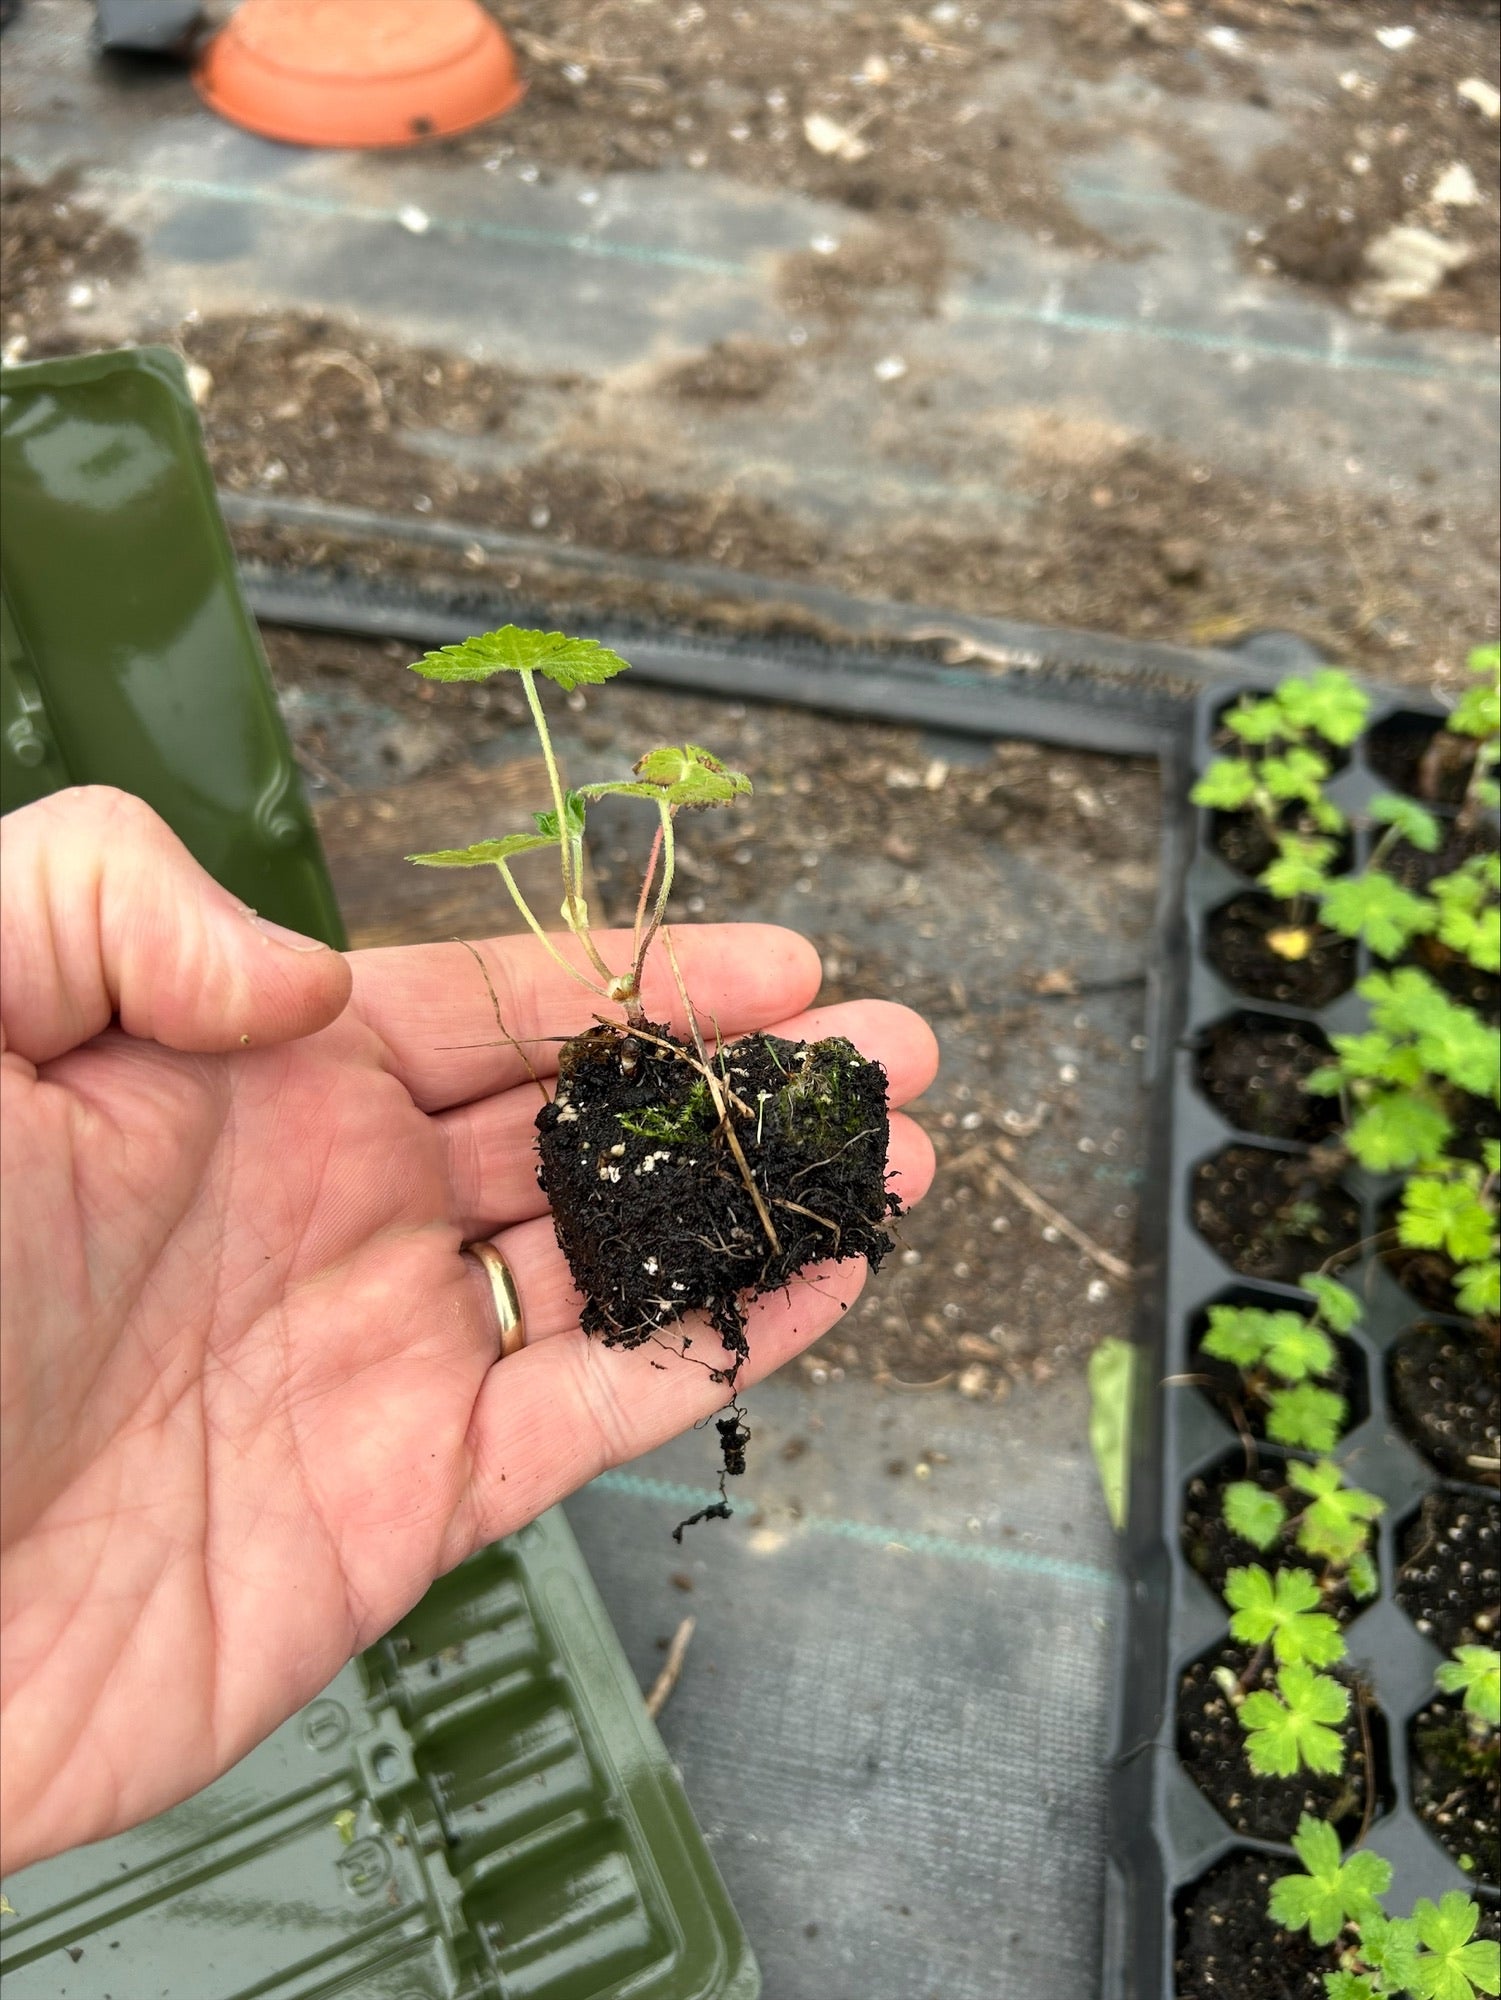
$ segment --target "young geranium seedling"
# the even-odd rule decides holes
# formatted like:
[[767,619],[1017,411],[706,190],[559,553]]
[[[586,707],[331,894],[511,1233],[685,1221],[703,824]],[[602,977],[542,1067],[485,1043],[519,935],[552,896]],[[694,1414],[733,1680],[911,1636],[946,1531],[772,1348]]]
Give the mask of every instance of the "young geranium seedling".
[[1277,1670],[1277,1694],[1264,1689],[1247,1694],[1238,1709],[1239,1722],[1246,1733],[1247,1758],[1254,1773],[1265,1776],[1290,1777],[1302,1766],[1317,1774],[1336,1774],[1344,1767],[1344,1743],[1336,1727],[1348,1713],[1350,1697],[1345,1686],[1303,1662],[1294,1662]]
[[1307,1498],[1296,1530],[1298,1547],[1334,1566],[1351,1565],[1369,1545],[1370,1525],[1385,1511],[1385,1503],[1375,1494],[1345,1484],[1342,1470],[1330,1460],[1320,1460],[1311,1465],[1293,1461],[1288,1468],[1289,1483]]
[[1411,1921],[1423,1950],[1407,1977],[1408,1989],[1421,2000],[1476,2000],[1477,1995],[1494,1996],[1501,1992],[1501,1948],[1495,1941],[1474,1939],[1480,1913],[1475,1899],[1451,1890],[1436,1904],[1422,1897],[1414,1905]]
[[[602,685],[628,669],[623,657],[594,640],[507,626],[427,654],[413,669],[432,681],[474,683],[504,672],[520,679],[541,747],[552,802],[533,813],[533,829],[407,857],[428,868],[494,866],[525,923],[554,963],[604,1007],[621,1009],[561,1046],[557,1091],[538,1116],[540,1172],[559,1242],[584,1301],[580,1324],[610,1346],[657,1342],[687,1314],[701,1311],[722,1340],[726,1359],[710,1373],[731,1392],[733,1414],[717,1422],[725,1473],[743,1471],[746,1436],[732,1393],[746,1356],[745,1301],[789,1283],[816,1261],[860,1256],[876,1270],[891,1246],[886,1222],[901,1206],[885,1185],[888,1124],[885,1072],[840,1037],[806,1045],[763,1034],[708,1050],[666,937],[691,1035],[686,1041],[646,1017],[642,983],[649,955],[665,927],[677,860],[677,822],[684,813],[731,806],[752,790],[749,778],[696,743],[655,747],[636,760],[630,777],[567,786],[540,695],[544,681],[565,692]],[[611,965],[595,932],[585,893],[585,841],[589,807],[607,796],[641,800],[655,808],[656,826],[635,911],[628,962]],[[552,932],[524,896],[510,865],[517,855],[551,847],[559,857],[563,934]]]
[[1380,1899],[1390,1887],[1393,1868],[1384,1858],[1368,1852],[1356,1852],[1344,1860],[1336,1829],[1304,1812],[1291,1842],[1306,1872],[1281,1877],[1272,1887],[1268,1909],[1275,1922],[1290,1930],[1307,1929],[1314,1944],[1331,1944],[1351,1922],[1359,1923],[1381,1915]]

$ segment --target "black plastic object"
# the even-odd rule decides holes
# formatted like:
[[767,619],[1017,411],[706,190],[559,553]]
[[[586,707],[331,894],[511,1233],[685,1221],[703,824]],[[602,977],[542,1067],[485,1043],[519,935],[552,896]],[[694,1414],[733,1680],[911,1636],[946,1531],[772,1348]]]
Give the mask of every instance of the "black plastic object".
[[451,1572],[398,1626],[240,1764],[194,1799],[129,1832],[25,1870],[8,1880],[0,1952],[6,2000],[239,2000],[313,2000],[313,1995],[408,2000],[755,2000],[761,1985],[752,1956],[565,1522],[556,1510]]
[[99,48],[109,53],[137,53],[186,59],[191,53],[197,32],[203,22],[203,11],[197,0],[96,0],[96,37]]
[[[1247,1280],[1216,1256],[1191,1221],[1191,1178],[1195,1166],[1235,1142],[1292,1154],[1307,1149],[1236,1130],[1223,1121],[1196,1086],[1195,1059],[1203,1033],[1230,1016],[1252,1013],[1342,1033],[1365,1026],[1365,1004],[1352,989],[1318,1013],[1238,994],[1218,976],[1204,954],[1206,926],[1215,909],[1254,886],[1230,869],[1208,844],[1213,815],[1200,811],[1181,899],[1188,964],[1185,1017],[1172,1061],[1167,1149],[1161,1176],[1164,1262],[1149,1300],[1133,1427],[1125,1556],[1130,1585],[1112,1777],[1103,2000],[1169,2000],[1174,1992],[1175,1918],[1184,1893],[1232,1853],[1292,1855],[1291,1847],[1243,1837],[1232,1830],[1181,1767],[1175,1748],[1175,1697],[1184,1668],[1229,1635],[1227,1607],[1187,1561],[1180,1544],[1183,1501],[1189,1481],[1228,1462],[1243,1467],[1241,1442],[1231,1425],[1192,1382],[1194,1322],[1208,1304],[1227,1295],[1272,1306],[1306,1299],[1295,1287]],[[1406,1910],[1415,1898],[1475,1888],[1413,1811],[1407,1745],[1410,1722],[1435,1696],[1434,1672],[1443,1656],[1401,1610],[1393,1595],[1402,1536],[1426,1494],[1447,1485],[1400,1433],[1389,1404],[1386,1361],[1395,1342],[1415,1321],[1441,1318],[1403,1293],[1378,1260],[1369,1254],[1340,1273],[1365,1301],[1364,1321],[1351,1337],[1365,1360],[1366,1392],[1336,1453],[1359,1485],[1387,1502],[1377,1528],[1380,1594],[1346,1629],[1350,1666],[1367,1682],[1385,1726],[1386,1755],[1375,1757],[1384,1802],[1364,1844],[1393,1863],[1392,1910]],[[1354,819],[1377,792],[1392,790],[1364,761],[1364,740],[1327,789]],[[1200,772],[1212,759],[1215,720],[1247,683],[1211,690],[1198,702],[1193,759]],[[1376,1235],[1378,1211],[1395,1186],[1356,1171],[1344,1183],[1359,1206],[1362,1242]],[[1438,714],[1424,703],[1382,699],[1372,704],[1370,729],[1402,711]],[[1495,1494],[1474,1486],[1461,1489],[1492,1505]],[[1373,968],[1361,948],[1354,976]],[[1259,1447],[1264,1461],[1279,1456],[1275,1445]]]
[[344,945],[342,924],[254,625],[242,598],[180,359],[167,349],[147,348],[34,363],[2,371],[0,385],[0,810],[8,811],[70,784],[108,782],[143,797],[170,824],[208,871],[249,905],[288,927]]

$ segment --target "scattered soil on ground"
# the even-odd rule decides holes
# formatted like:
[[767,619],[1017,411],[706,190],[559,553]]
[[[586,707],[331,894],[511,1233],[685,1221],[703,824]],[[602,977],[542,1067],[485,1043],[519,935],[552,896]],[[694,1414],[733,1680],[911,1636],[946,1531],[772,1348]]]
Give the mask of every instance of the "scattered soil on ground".
[[[1301,1497],[1288,1485],[1281,1464],[1269,1460],[1249,1470],[1239,1463],[1191,1480],[1186,1491],[1181,1536],[1184,1552],[1192,1566],[1221,1597],[1230,1570],[1256,1563],[1270,1571],[1298,1567],[1317,1579],[1321,1574],[1321,1564],[1298,1548],[1290,1520],[1268,1550],[1260,1551],[1232,1531],[1224,1520],[1223,1498],[1226,1485],[1244,1479],[1281,1498],[1292,1518]],[[1338,1590],[1327,1595],[1321,1608],[1345,1624],[1362,1608],[1343,1583]],[[1223,1365],[1196,1356],[1194,1366],[1197,1373],[1223,1369]]]
[[1501,1759],[1501,1740],[1493,1729],[1481,1736],[1471,1736],[1458,1697],[1440,1697],[1419,1715],[1412,1725],[1414,1800],[1418,1812],[1443,1846],[1474,1878],[1495,1888],[1501,1875]]
[[1472,1482],[1497,1485],[1501,1446],[1501,1349],[1496,1328],[1424,1322],[1405,1335],[1392,1352],[1390,1366],[1393,1403],[1407,1436],[1441,1473]]
[[1274,950],[1269,940],[1273,935],[1293,928],[1285,905],[1265,894],[1241,894],[1212,913],[1206,925],[1206,957],[1231,989],[1249,998],[1320,1010],[1350,988],[1357,975],[1357,956],[1354,942],[1331,932],[1319,932],[1303,958],[1289,958]]
[[787,347],[742,335],[715,342],[709,348],[666,370],[655,386],[661,391],[689,402],[720,406],[759,402],[775,390],[787,377],[795,363]]
[[1360,1236],[1359,1206],[1349,1194],[1329,1181],[1327,1167],[1311,1160],[1247,1146],[1231,1146],[1194,1169],[1191,1214],[1200,1233],[1230,1267],[1247,1276],[1292,1284],[1302,1275],[1358,1243]]
[[1402,1560],[1395,1593],[1398,1602],[1421,1631],[1447,1654],[1461,1644],[1496,1645],[1501,1626],[1501,1528],[1493,1496],[1447,1487],[1425,1496],[1420,1512],[1401,1538]]
[[1306,1929],[1290,1933],[1275,1925],[1266,1911],[1273,1883],[1294,1870],[1294,1864],[1248,1853],[1229,1860],[1186,1894],[1178,1913],[1174,1984],[1175,2000],[1266,2000],[1275,1993],[1279,2000],[1326,2000],[1325,1974],[1337,1966],[1331,1948],[1314,1946]]
[[1330,1062],[1332,1051],[1319,1030],[1257,1016],[1236,1016],[1209,1031],[1197,1053],[1195,1066],[1200,1089],[1226,1121],[1243,1133],[1313,1144],[1325,1137],[1341,1123],[1337,1100],[1311,1095],[1303,1088],[1307,1077]]
[[[1501,221],[1501,158],[1497,127],[1457,90],[1469,77],[1495,81],[1496,31],[1493,9],[1457,9],[1429,16],[1409,45],[1387,57],[1370,31],[1350,45],[1351,67],[1297,119],[1297,138],[1263,153],[1239,183],[1211,169],[1212,193],[1200,173],[1185,172],[1184,186],[1249,218],[1244,250],[1252,268],[1284,275],[1400,325],[1499,330],[1497,228]],[[1373,290],[1372,246],[1397,227],[1421,229],[1448,246],[1461,261],[1426,296],[1405,302]]]
[[778,262],[778,300],[789,313],[841,330],[874,307],[905,303],[927,317],[936,314],[953,270],[945,236],[940,226],[905,223],[866,229],[846,240],[826,239],[820,247],[787,254]]
[[[1322,1775],[1303,1770],[1288,1778],[1256,1776],[1248,1770],[1245,1735],[1231,1700],[1212,1676],[1223,1667],[1239,1678],[1252,1662],[1251,1650],[1229,1644],[1189,1666],[1180,1683],[1177,1701],[1177,1749],[1187,1773],[1235,1831],[1261,1839],[1288,1841],[1303,1811],[1336,1824],[1345,1840],[1355,1836],[1366,1802],[1367,1763],[1354,1680],[1336,1668],[1330,1674],[1352,1691],[1348,1715],[1336,1728],[1346,1748],[1343,1771]],[[1246,1688],[1276,1691],[1275,1670],[1269,1657]]]
[[67,306],[70,289],[85,286],[90,293],[132,273],[139,257],[136,239],[110,222],[95,204],[76,198],[80,176],[76,168],[62,171],[39,183],[8,164],[0,170],[0,283],[4,283],[0,320],[6,339],[32,334]]

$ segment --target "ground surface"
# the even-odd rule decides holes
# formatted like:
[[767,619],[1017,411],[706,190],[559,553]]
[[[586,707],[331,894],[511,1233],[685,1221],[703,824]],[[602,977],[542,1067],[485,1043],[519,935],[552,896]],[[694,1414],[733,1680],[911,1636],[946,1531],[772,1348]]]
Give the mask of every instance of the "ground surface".
[[[1456,1],[1289,7],[1261,0],[1024,2],[998,21],[964,8],[678,7],[643,0],[586,11],[538,0],[507,8],[532,82],[522,107],[493,130],[419,153],[364,158],[298,153],[217,126],[175,71],[103,70],[88,58],[84,14],[63,0],[38,0],[6,38],[7,147],[32,179],[75,166],[104,226],[11,187],[6,335],[31,351],[148,332],[175,341],[197,361],[210,448],[223,481],[252,496],[313,495],[508,529],[538,543],[688,559],[928,604],[1214,644],[1256,627],[1294,628],[1386,677],[1445,682],[1492,620],[1497,125],[1459,85],[1494,85],[1494,6]],[[1395,225],[1425,231],[1464,259],[1424,298],[1382,302],[1368,249]],[[552,585],[559,612],[630,608],[682,618],[703,607],[620,580]],[[515,567],[477,550],[472,566],[493,588]],[[831,153],[807,137],[820,118],[846,136]]]

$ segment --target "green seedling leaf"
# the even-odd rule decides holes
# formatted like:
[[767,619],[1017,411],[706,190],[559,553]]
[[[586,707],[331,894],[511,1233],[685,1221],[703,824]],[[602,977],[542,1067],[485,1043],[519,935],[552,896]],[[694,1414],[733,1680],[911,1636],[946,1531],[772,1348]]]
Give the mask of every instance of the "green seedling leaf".
[[1501,1039],[1470,1009],[1454,1001],[1427,975],[1413,967],[1401,967],[1390,973],[1372,973],[1358,983],[1357,991],[1370,1002],[1374,1026],[1389,1038],[1412,1040],[1421,1068],[1457,1083],[1461,1089],[1495,1100],[1501,1080]]
[[1275,698],[1282,712],[1295,729],[1315,731],[1328,742],[1345,748],[1359,737],[1366,723],[1370,700],[1345,671],[1335,668],[1323,668],[1307,677],[1294,677],[1279,684]]
[[1379,1588],[1379,1576],[1373,1559],[1367,1551],[1363,1551],[1350,1558],[1346,1572],[1346,1581],[1354,1597],[1361,1602],[1375,1597]]
[[[586,800],[583,792],[570,790],[564,794],[564,820],[569,838],[575,840],[583,837],[586,823]],[[536,811],[533,816],[539,835],[549,842],[557,842],[559,838],[559,822],[556,810]]]
[[1286,1520],[1286,1509],[1279,1498],[1251,1481],[1234,1481],[1225,1488],[1223,1496],[1223,1518],[1232,1532],[1261,1551],[1268,1549],[1276,1539]]
[[1300,1288],[1310,1295],[1317,1303],[1319,1318],[1337,1335],[1347,1334],[1361,1322],[1364,1306],[1356,1293],[1329,1274],[1315,1272],[1304,1275],[1299,1281]]
[[1423,1080],[1423,1066],[1415,1048],[1409,1043],[1396,1041],[1385,1030],[1373,1029],[1357,1035],[1339,1034],[1332,1038],[1338,1061],[1333,1070],[1317,1072],[1307,1080],[1307,1087],[1312,1088],[1316,1077],[1333,1076],[1337,1082],[1381,1082],[1405,1088],[1417,1087]]
[[1344,1766],[1344,1745],[1334,1725],[1344,1720],[1349,1708],[1349,1692],[1338,1682],[1297,1661],[1280,1668],[1276,1677],[1280,1695],[1261,1689],[1246,1696],[1237,1714],[1246,1735],[1247,1757],[1254,1772],[1266,1776],[1293,1776],[1301,1766],[1317,1773],[1335,1774]]
[[1456,1276],[1456,1301],[1461,1312],[1477,1319],[1501,1318],[1501,1260],[1489,1259],[1462,1268]]
[[1479,1905],[1460,1891],[1449,1891],[1437,1905],[1422,1897],[1413,1906],[1412,1921],[1425,1950],[1412,1968],[1406,1984],[1419,2000],[1474,2000],[1477,1994],[1493,1996],[1501,1992],[1501,1947],[1489,1940],[1472,1940],[1479,1918]]
[[1257,784],[1254,767],[1246,760],[1235,758],[1218,759],[1208,767],[1190,793],[1191,803],[1210,810],[1237,811],[1249,805],[1256,794]]
[[751,781],[742,773],[730,769],[709,752],[692,744],[654,750],[635,763],[636,780],[604,783],[584,787],[585,795],[591,798],[614,795],[650,798],[676,807],[691,808],[722,804],[752,791]]
[[1361,1924],[1360,1955],[1383,1980],[1382,1992],[1397,1994],[1407,1990],[1418,1960],[1419,1948],[1417,1928],[1411,1918],[1389,1918],[1381,1914],[1372,1914]]
[[1369,1917],[1381,1914],[1378,1899],[1390,1889],[1392,1865],[1374,1852],[1358,1851],[1342,1861],[1339,1837],[1333,1826],[1302,1813],[1292,1843],[1307,1873],[1284,1876],[1273,1885],[1268,1907],[1273,1920],[1289,1931],[1306,1928],[1314,1944],[1330,1945],[1348,1922],[1362,1923]]
[[1284,802],[1311,801],[1319,796],[1323,784],[1330,774],[1326,758],[1307,746],[1295,745],[1282,756],[1265,759],[1260,768],[1260,780],[1273,799]]
[[1089,1439],[1112,1525],[1118,1531],[1124,1527],[1127,1507],[1130,1421],[1136,1350],[1131,1342],[1107,1336],[1091,1354],[1087,1370],[1090,1399]]
[[1446,1693],[1463,1693],[1463,1711],[1477,1722],[1493,1728],[1501,1726],[1501,1651],[1491,1647],[1463,1645],[1457,1648],[1452,1658],[1441,1665],[1436,1672],[1437,1683]]
[[1332,1450],[1342,1433],[1347,1415],[1347,1401],[1336,1392],[1306,1382],[1277,1391],[1268,1397],[1267,1432],[1272,1440],[1292,1448],[1324,1453]]
[[1346,1564],[1368,1546],[1370,1524],[1384,1511],[1385,1503],[1376,1495],[1344,1484],[1344,1476],[1339,1467],[1326,1459],[1309,1466],[1296,1462],[1287,1468],[1291,1485],[1310,1497],[1297,1532],[1298,1545],[1307,1553],[1336,1565]]
[[1244,1371],[1249,1371],[1260,1364],[1269,1340],[1267,1325],[1274,1315],[1259,1309],[1217,1304],[1208,1309],[1208,1329],[1202,1341],[1202,1352]]
[[1362,938],[1379,957],[1394,958],[1404,951],[1412,937],[1432,930],[1437,916],[1429,900],[1411,893],[1379,870],[1332,881],[1324,891],[1320,914],[1325,924],[1346,937]]
[[503,671],[539,673],[568,693],[580,685],[599,684],[628,669],[629,663],[613,651],[592,640],[508,625],[429,652],[411,668],[428,679],[445,682],[482,682]]
[[1377,1988],[1366,1975],[1345,1970],[1323,1974],[1327,2000],[1382,2000]]
[[516,834],[497,839],[478,842],[468,847],[408,855],[404,858],[415,864],[434,867],[467,867],[496,864],[519,854],[553,845],[552,839],[541,835]]
[[1229,1571],[1224,1595],[1233,1613],[1229,1627],[1234,1638],[1252,1646],[1270,1642],[1280,1663],[1305,1662],[1314,1667],[1328,1666],[1344,1656],[1346,1648],[1335,1619],[1316,1608],[1322,1602],[1318,1584],[1302,1569],[1282,1570],[1271,1576],[1258,1564]]
[[1497,650],[1494,646],[1472,650],[1467,663],[1469,671],[1479,677],[1479,684],[1466,690],[1448,719],[1447,727],[1450,731],[1479,739],[1494,737],[1501,729],[1501,691],[1498,687]]
[[1269,1341],[1265,1354],[1265,1365],[1284,1382],[1295,1383],[1328,1375],[1337,1366],[1337,1354],[1330,1336],[1314,1323],[1293,1312],[1279,1313],[1270,1316],[1278,1323],[1275,1336]]
[[1417,1165],[1440,1155],[1452,1131],[1452,1120],[1437,1103],[1412,1091],[1396,1090],[1372,1099],[1352,1120],[1345,1138],[1350,1151],[1360,1164],[1374,1172],[1385,1172]]
[[1495,1219],[1478,1192],[1478,1170],[1474,1170],[1474,1178],[1414,1176],[1405,1186],[1398,1221],[1399,1241],[1410,1247],[1441,1249],[1460,1265],[1486,1261],[1494,1243]]
[[1287,733],[1291,726],[1276,699],[1264,698],[1256,700],[1245,699],[1225,717],[1225,726],[1243,742],[1256,746],[1264,745]]
[[1276,857],[1263,872],[1260,878],[1262,885],[1273,895],[1284,901],[1293,901],[1300,897],[1317,897],[1326,887],[1329,866],[1337,850],[1334,842],[1327,839],[1295,834],[1284,834],[1278,840]]
[[1372,801],[1369,810],[1370,819],[1376,824],[1393,827],[1406,843],[1421,852],[1432,853],[1438,850],[1442,837],[1440,823],[1434,815],[1414,800],[1398,794],[1383,794]]

